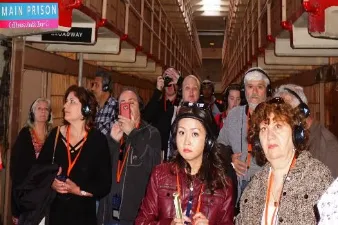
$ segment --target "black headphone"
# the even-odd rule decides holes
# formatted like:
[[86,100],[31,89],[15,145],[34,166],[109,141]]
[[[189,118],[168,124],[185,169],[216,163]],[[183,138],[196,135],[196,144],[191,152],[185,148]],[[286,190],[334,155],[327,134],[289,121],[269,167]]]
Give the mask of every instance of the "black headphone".
[[102,91],[105,92],[111,92],[112,86],[111,88],[112,80],[110,74],[107,73],[103,71],[98,71],[96,74],[97,77],[101,77],[102,79]]
[[[179,117],[186,118],[192,118],[197,120],[201,122],[205,127],[206,131],[205,146],[206,152],[210,152],[212,149],[216,141],[214,138],[210,137],[208,133],[213,133],[212,129],[204,123],[204,121],[196,116],[191,115],[187,116],[183,116],[186,114],[184,113],[177,116],[174,123],[172,127],[171,134],[172,132],[171,145],[173,149],[175,149],[177,148],[176,139],[177,129],[178,123],[181,118]],[[209,112],[210,114],[210,111]]]
[[[294,146],[298,149],[300,145],[304,143],[305,139],[305,130],[303,126],[304,125],[298,124],[300,125],[295,125],[293,128],[293,142]],[[257,133],[253,138],[253,148],[258,151],[263,151],[263,149],[260,142],[259,136]]]
[[[92,111],[91,110],[89,105],[87,104],[85,104],[82,106],[81,113],[82,111],[82,115],[85,119],[89,117]],[[88,90],[85,90],[86,101],[88,102],[90,97],[89,98]]]
[[205,150],[206,148],[207,152],[210,152],[212,149],[215,143],[215,140],[209,137],[209,135],[206,135],[205,142]]
[[[29,121],[32,123],[34,123],[35,119],[35,115],[33,109],[33,107],[36,102],[37,101],[41,98],[37,98],[39,99],[34,100],[32,104],[31,105],[29,113]],[[51,107],[49,104],[49,113],[48,117],[47,122],[50,122],[52,118],[52,114]]]
[[[228,107],[228,98],[231,90],[236,90],[241,92],[241,85],[239,84],[231,84],[225,89],[225,93],[223,97],[223,100],[225,108],[226,110]],[[242,102],[242,99],[241,100]]]
[[303,102],[299,95],[294,91],[288,88],[283,88],[299,100],[300,104],[299,103],[298,107],[303,114],[306,118],[310,116],[310,110],[307,104]]
[[89,106],[88,105],[84,105],[86,106],[83,106],[81,111],[84,118],[86,118],[90,116],[91,112],[91,110]]
[[245,92],[245,86],[244,82],[246,75],[252,72],[256,72],[255,71],[259,72],[265,76],[269,81],[269,83],[266,88],[266,93],[267,97],[271,97],[273,92],[272,88],[271,83],[270,77],[268,75],[264,70],[257,67],[254,67],[250,69],[245,73],[243,78],[241,82],[241,99],[246,99]]
[[[215,140],[209,137],[209,136],[207,133],[205,140],[205,148],[206,152],[210,152],[212,149],[215,143]],[[173,149],[177,149],[177,147],[176,138],[175,138],[177,133],[177,129],[176,132],[173,132],[174,129],[172,131],[171,145]],[[174,126],[172,127],[174,128]],[[176,125],[177,127],[177,124]]]
[[110,92],[111,90],[111,85],[112,81],[110,77],[108,76],[103,76],[102,79],[102,91],[105,92]]
[[[300,146],[300,145],[304,143],[305,139],[305,130],[303,125],[302,125],[300,121],[298,125],[294,125],[292,132],[292,138],[294,146],[298,149]],[[252,142],[253,142],[253,146],[257,151],[261,151],[263,150],[260,142],[259,135],[257,134],[255,135],[254,136]]]

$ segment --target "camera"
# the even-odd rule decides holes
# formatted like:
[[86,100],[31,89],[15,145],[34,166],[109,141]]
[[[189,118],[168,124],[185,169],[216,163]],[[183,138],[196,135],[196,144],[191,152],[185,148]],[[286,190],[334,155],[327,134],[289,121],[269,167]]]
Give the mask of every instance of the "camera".
[[164,87],[168,87],[170,82],[171,82],[174,80],[168,76],[165,76],[164,79]]

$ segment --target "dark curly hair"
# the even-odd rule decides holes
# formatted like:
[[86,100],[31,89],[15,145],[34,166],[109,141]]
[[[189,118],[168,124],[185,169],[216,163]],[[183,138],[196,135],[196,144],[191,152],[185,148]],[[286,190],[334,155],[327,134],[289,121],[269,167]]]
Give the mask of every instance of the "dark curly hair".
[[294,108],[289,104],[285,103],[282,98],[274,98],[267,102],[260,103],[256,108],[250,120],[250,126],[248,136],[248,142],[253,144],[253,154],[256,159],[258,165],[263,166],[267,161],[264,152],[260,144],[258,144],[259,140],[260,124],[265,121],[268,121],[271,114],[274,114],[274,119],[282,121],[286,123],[291,126],[292,130],[292,135],[294,135],[295,128],[301,126],[304,131],[304,141],[296,145],[294,138],[293,141],[296,149],[295,153],[296,157],[303,151],[308,149],[308,142],[309,132],[306,128],[306,119],[300,111],[298,107]]
[[[196,106],[189,107],[185,106],[182,106],[173,124],[172,129],[172,135],[171,146],[174,152],[174,156],[171,161],[181,169],[187,171],[188,178],[191,182],[192,178],[191,174],[191,168],[187,161],[181,156],[177,150],[176,138],[178,127],[178,123],[181,119],[186,118],[190,118],[195,119],[201,122],[204,127],[206,131],[206,138],[211,141],[207,144],[204,147],[202,163],[201,167],[196,175],[196,177],[202,181],[206,186],[206,190],[209,190],[212,194],[217,189],[221,189],[227,185],[226,176],[226,171],[225,169],[230,162],[226,158],[221,149],[221,145],[217,143],[215,134],[215,130],[213,124],[213,118],[210,110],[205,110],[201,109]],[[172,174],[176,174],[176,170],[172,170]]]
[[[81,109],[86,106],[88,106],[89,110],[89,115],[84,117],[86,128],[87,131],[94,127],[95,127],[95,118],[98,104],[95,97],[92,92],[89,91],[83,87],[80,87],[76,85],[71,85],[66,91],[64,97],[64,101],[65,103],[68,96],[72,91],[74,94],[79,100],[81,104]],[[64,120],[64,125],[69,125],[69,121]]]

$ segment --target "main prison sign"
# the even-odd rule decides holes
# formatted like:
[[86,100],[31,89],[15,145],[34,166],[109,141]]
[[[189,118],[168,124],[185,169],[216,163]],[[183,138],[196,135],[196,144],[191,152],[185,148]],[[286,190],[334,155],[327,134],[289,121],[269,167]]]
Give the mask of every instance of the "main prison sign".
[[58,18],[59,14],[58,9],[58,3],[0,3],[0,28],[19,28],[23,29],[28,28],[28,29],[35,28],[58,28]]

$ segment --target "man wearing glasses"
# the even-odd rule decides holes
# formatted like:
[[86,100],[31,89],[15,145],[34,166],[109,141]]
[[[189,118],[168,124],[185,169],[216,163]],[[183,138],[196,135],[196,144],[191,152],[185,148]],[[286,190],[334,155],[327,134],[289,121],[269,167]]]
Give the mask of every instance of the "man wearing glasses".
[[237,202],[240,197],[242,192],[255,173],[260,169],[252,155],[252,146],[248,143],[247,138],[248,127],[250,118],[251,115],[259,103],[266,101],[267,97],[271,97],[272,91],[270,84],[270,80],[266,72],[262,69],[258,67],[255,67],[248,70],[245,74],[242,82],[241,95],[246,98],[247,104],[245,105],[236,107],[231,110],[230,111],[220,132],[218,138],[218,142],[227,146],[231,146],[233,152],[229,152],[226,154],[231,154],[232,164],[237,174],[238,186],[238,195]]

